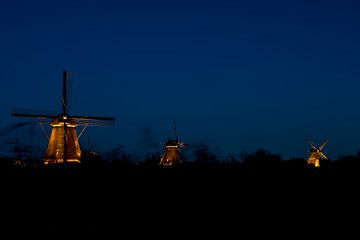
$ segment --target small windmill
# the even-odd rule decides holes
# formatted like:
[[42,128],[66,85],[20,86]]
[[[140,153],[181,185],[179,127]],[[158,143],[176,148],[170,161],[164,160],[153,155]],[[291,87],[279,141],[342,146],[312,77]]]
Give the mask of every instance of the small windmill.
[[167,166],[177,165],[182,163],[181,149],[188,145],[184,143],[179,141],[177,135],[176,126],[176,122],[174,121],[175,140],[168,138],[168,140],[165,144],[165,147],[163,156],[162,156],[160,161],[160,165]]
[[[55,114],[38,114],[26,113],[12,112],[12,116],[25,117],[29,117],[41,119],[40,125],[44,131],[46,133],[42,124],[45,119],[52,119],[50,125],[52,129],[50,137],[46,134],[48,138],[49,142],[44,162],[45,165],[51,164],[80,163],[81,155],[81,151],[79,143],[79,139],[88,125],[98,125],[96,121],[105,121],[112,122],[116,119],[112,117],[102,117],[74,115],[70,116],[68,113],[68,92],[67,94],[69,72],[65,71],[63,73],[63,83],[62,106],[62,113],[54,115]],[[83,127],[79,135],[77,135],[76,128],[78,125],[82,125]]]
[[316,167],[320,167],[320,159],[323,159],[328,160],[328,158],[323,152],[322,153],[323,149],[328,142],[328,140],[325,140],[323,144],[319,147],[315,147],[317,146],[308,138],[308,143],[310,144],[311,148],[309,151],[309,156],[307,160],[307,163]]

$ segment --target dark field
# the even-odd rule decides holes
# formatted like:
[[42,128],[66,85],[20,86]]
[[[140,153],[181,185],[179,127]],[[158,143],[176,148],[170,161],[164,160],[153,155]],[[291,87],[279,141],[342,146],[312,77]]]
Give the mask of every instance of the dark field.
[[333,231],[346,222],[356,224],[358,220],[350,221],[350,217],[357,216],[359,203],[358,165],[355,161],[329,162],[318,169],[309,167],[302,161],[283,161],[273,166],[261,163],[251,164],[213,164],[205,165],[190,163],[181,166],[170,168],[140,164],[122,164],[106,166],[30,167],[26,168],[6,167],[1,168],[1,184],[2,232],[13,235],[40,236],[52,237],[57,236],[68,236],[91,237],[95,234],[103,238],[118,238],[148,236],[166,236],[171,233],[180,236],[196,235],[206,237],[216,234],[239,237],[246,233],[256,236],[265,232],[270,235],[285,235],[283,228],[293,231],[293,234],[303,234],[310,230],[320,231],[323,224]]

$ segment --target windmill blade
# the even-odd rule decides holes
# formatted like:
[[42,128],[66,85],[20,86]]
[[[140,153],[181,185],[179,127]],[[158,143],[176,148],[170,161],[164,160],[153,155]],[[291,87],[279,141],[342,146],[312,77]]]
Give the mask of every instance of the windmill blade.
[[113,126],[114,124],[114,122],[112,121],[102,121],[96,120],[98,121],[90,120],[84,120],[80,119],[75,121],[77,122],[79,126],[86,126],[84,125],[91,126]]
[[320,152],[320,157],[326,160],[328,160],[328,158],[324,153]]
[[313,148],[318,149],[314,143],[312,142],[310,138],[307,138],[308,143],[313,147]]
[[319,150],[322,151],[322,150],[328,142],[328,140],[326,139],[323,144],[319,147]]
[[55,115],[51,115],[37,114],[23,113],[13,112],[12,111],[11,116],[24,117],[40,118],[55,118],[59,116]]
[[180,142],[179,146],[182,148],[183,148],[190,146],[186,143]]
[[68,79],[70,75],[71,74],[67,71],[63,71],[63,88],[62,105],[63,113],[66,114],[67,114],[68,110]]
[[74,115],[76,116],[71,116],[72,119],[79,120],[92,120],[97,121],[95,120],[104,121],[115,121],[115,118],[113,117],[109,117],[93,116],[82,116]]
[[174,119],[173,122],[175,137],[176,141],[178,141],[177,130],[176,126],[176,122]]
[[55,111],[45,110],[39,110],[20,108],[13,108],[11,114],[11,116],[25,117],[42,118],[54,118],[58,117],[59,114]]

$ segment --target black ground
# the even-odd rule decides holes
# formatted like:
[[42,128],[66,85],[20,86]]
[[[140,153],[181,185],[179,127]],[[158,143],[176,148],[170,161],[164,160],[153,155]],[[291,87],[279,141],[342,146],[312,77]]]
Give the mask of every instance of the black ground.
[[130,238],[141,237],[144,233],[147,238],[174,236],[190,238],[197,236],[202,238],[215,236],[239,238],[250,233],[254,238],[264,233],[270,236],[287,236],[292,238],[306,233],[311,230],[324,231],[321,226],[326,226],[326,232],[335,231],[345,222],[349,228],[344,234],[356,228],[359,210],[359,170],[357,162],[331,162],[318,169],[307,166],[303,161],[283,162],[274,165],[229,163],[225,164],[185,164],[179,167],[167,168],[152,165],[132,164],[55,167],[4,167],[0,170],[2,222],[2,234],[33,236],[44,236],[52,239],[56,236],[88,238],[96,235],[104,239]]

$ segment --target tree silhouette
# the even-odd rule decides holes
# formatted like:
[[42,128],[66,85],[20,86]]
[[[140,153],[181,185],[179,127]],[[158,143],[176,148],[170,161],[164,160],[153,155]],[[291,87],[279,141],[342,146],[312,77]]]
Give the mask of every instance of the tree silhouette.
[[219,162],[219,160],[218,156],[214,153],[210,152],[208,145],[204,144],[199,144],[201,145],[197,146],[193,153],[195,158],[195,163],[202,165],[204,165],[215,164]]
[[281,166],[282,160],[280,155],[270,153],[263,149],[258,149],[257,151],[251,154],[245,155],[243,157],[243,162],[244,166],[255,169],[272,169],[277,168]]

